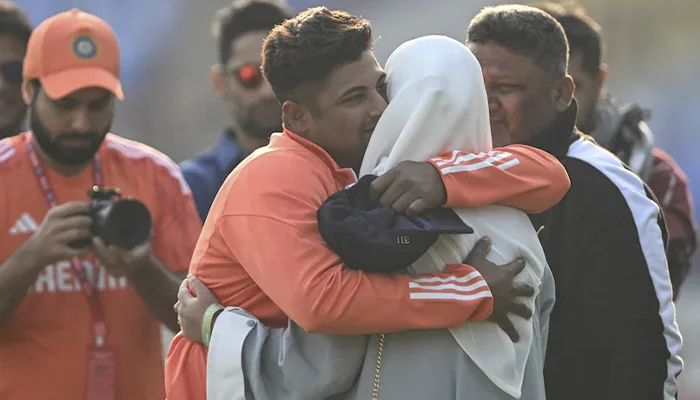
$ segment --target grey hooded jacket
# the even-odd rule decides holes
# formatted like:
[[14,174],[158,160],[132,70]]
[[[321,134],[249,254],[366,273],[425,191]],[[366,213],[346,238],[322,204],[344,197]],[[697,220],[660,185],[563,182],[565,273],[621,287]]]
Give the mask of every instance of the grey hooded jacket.
[[[375,381],[379,335],[361,335],[355,336],[308,334],[291,320],[287,328],[271,329],[243,310],[236,308],[227,308],[217,319],[210,344],[207,368],[207,399],[212,400],[237,399],[258,400],[371,400]],[[448,400],[511,400],[512,398],[498,389],[464,353],[448,329],[404,332],[385,335],[379,383],[378,399],[385,400],[423,399]],[[539,328],[535,333],[522,391],[522,400],[544,400],[545,396],[542,374],[548,327],[549,315],[554,304],[554,283],[551,272],[547,269],[540,288],[533,325]]]

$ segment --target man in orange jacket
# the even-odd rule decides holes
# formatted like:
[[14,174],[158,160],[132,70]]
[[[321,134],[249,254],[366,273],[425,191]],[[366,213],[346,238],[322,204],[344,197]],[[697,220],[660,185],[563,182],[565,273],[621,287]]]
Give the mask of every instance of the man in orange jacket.
[[[468,320],[479,321],[489,318],[495,309],[507,314],[518,295],[528,296],[527,290],[513,290],[512,273],[500,273],[488,284],[494,296],[469,296],[475,283],[484,280],[475,265],[452,265],[444,272],[421,277],[453,280],[456,286],[436,291],[444,295],[439,299],[416,296],[421,290],[410,283],[422,276],[368,274],[345,268],[339,257],[326,245],[318,230],[316,212],[326,198],[356,181],[361,161],[375,125],[386,107],[385,74],[373,55],[370,23],[343,12],[313,8],[275,28],[265,41],[263,71],[283,106],[285,130],[272,136],[270,144],[252,154],[232,172],[215,199],[193,257],[190,271],[212,290],[222,304],[245,308],[267,326],[284,327],[290,318],[308,332],[358,334],[455,327]],[[373,181],[373,191],[382,204],[392,205],[397,212],[418,213],[432,207],[476,207],[495,203],[517,207],[529,212],[542,212],[561,200],[570,185],[563,167],[554,157],[528,146],[516,145],[484,154],[468,154],[455,151],[439,155],[426,162],[405,162]],[[206,394],[206,348],[178,334],[171,345],[166,364],[166,388],[168,399],[204,399]],[[473,264],[497,270],[483,258]],[[516,261],[505,270],[519,270]]]

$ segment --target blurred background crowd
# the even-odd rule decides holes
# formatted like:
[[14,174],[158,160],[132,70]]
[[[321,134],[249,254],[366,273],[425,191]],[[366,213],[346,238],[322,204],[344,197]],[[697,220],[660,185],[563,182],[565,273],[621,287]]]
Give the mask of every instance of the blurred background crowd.
[[[178,0],[17,0],[17,4],[25,10],[34,26],[53,14],[76,7],[99,16],[112,25],[120,41],[125,102],[119,104],[113,131],[157,148],[178,162],[188,158],[215,143],[223,127],[229,126],[229,111],[216,97],[210,81],[210,69],[217,61],[216,41],[212,37],[211,20],[217,9],[228,4],[231,0],[213,0],[198,2]],[[700,3],[696,0],[645,1],[641,0],[577,0],[602,27],[605,44],[604,60],[609,66],[608,89],[624,102],[635,102],[652,111],[648,123],[655,135],[655,145],[672,155],[687,175],[697,211],[700,198],[700,162],[694,150],[700,140],[696,134],[700,121],[700,81],[696,77],[695,67],[700,63],[700,48],[697,43],[700,33],[697,17],[700,13]],[[298,11],[316,5],[342,9],[372,20],[376,41],[376,53],[381,63],[402,42],[426,34],[445,34],[463,42],[468,21],[484,6],[505,3],[500,1],[418,0],[328,0],[324,1],[290,0],[291,6]],[[678,322],[684,337],[683,357],[687,365],[681,377],[681,400],[700,399],[700,319],[696,307],[700,302],[700,269],[694,267],[677,302]]]

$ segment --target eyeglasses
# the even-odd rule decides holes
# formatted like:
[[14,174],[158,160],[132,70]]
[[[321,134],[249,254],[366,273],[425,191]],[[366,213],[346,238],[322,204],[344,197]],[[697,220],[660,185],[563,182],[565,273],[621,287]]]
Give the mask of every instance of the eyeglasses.
[[233,69],[229,69],[228,72],[234,76],[244,88],[249,89],[254,89],[260,86],[264,79],[262,73],[260,65],[256,64],[246,64],[244,65]]
[[11,61],[4,64],[0,65],[0,74],[5,82],[5,83],[10,84],[21,84],[23,79],[23,61]]

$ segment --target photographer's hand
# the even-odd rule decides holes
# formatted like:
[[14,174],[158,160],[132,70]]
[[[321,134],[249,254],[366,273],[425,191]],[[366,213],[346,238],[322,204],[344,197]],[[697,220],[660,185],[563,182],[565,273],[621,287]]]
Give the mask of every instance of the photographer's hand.
[[74,248],[69,245],[77,240],[88,238],[90,234],[91,219],[87,214],[89,209],[87,203],[77,202],[71,202],[51,208],[35,233],[6,260],[0,266],[0,327],[8,320],[40,273],[48,265],[63,260],[82,255],[89,250],[85,248],[81,249]]
[[175,332],[179,330],[177,322],[177,315],[172,308],[176,300],[179,285],[183,277],[179,277],[167,269],[163,264],[152,252],[150,241],[131,250],[128,250],[114,246],[106,246],[100,238],[94,238],[93,243],[93,249],[95,254],[109,273],[114,276],[126,276],[132,286],[144,301],[152,313],[169,328]]
[[112,276],[117,277],[127,276],[137,269],[146,266],[152,254],[150,240],[130,250],[123,249],[117,246],[107,246],[100,237],[95,237],[93,240],[93,251],[104,267]]
[[25,251],[31,254],[36,261],[37,267],[43,267],[56,262],[85,254],[89,248],[77,249],[70,246],[73,242],[90,237],[91,219],[88,215],[89,207],[88,203],[78,202],[71,202],[57,206],[50,209],[36,231],[18,251]]

